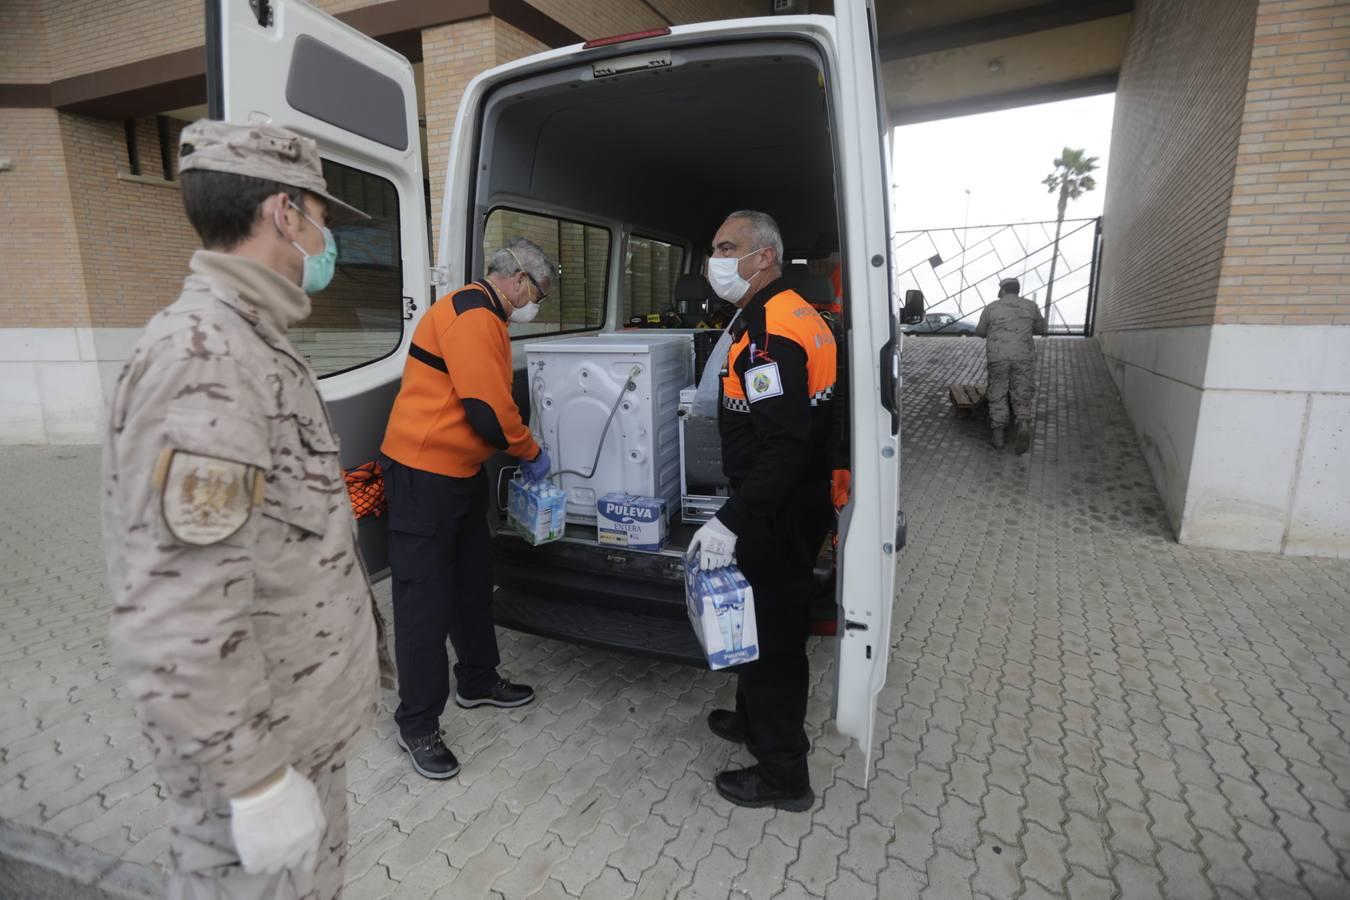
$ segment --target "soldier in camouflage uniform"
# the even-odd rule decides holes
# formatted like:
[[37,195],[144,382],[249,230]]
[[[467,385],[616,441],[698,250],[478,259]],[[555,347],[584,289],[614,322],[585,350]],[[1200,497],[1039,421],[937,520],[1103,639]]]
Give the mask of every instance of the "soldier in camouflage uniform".
[[1017,422],[1016,452],[1021,455],[1030,449],[1035,397],[1035,355],[1033,334],[1046,334],[1046,321],[1035,302],[1019,296],[1020,284],[1016,279],[1005,279],[1000,284],[999,298],[984,309],[977,326],[976,335],[985,338],[988,373],[988,399],[992,429],[990,443],[999,450],[1005,445],[1005,430],[1008,424],[1009,399]]
[[364,215],[327,194],[316,143],[277,127],[202,121],[184,129],[180,151],[184,206],[206,249],[193,254],[181,296],[149,322],[115,388],[104,455],[104,532],[114,606],[110,633],[112,656],[125,676],[169,795],[172,898],[333,898],[341,892],[346,841],[345,752],[372,719],[385,656],[372,595],[358,551],[335,436],[308,363],[287,338],[287,328],[309,316],[310,296],[330,279],[336,247],[324,221]]

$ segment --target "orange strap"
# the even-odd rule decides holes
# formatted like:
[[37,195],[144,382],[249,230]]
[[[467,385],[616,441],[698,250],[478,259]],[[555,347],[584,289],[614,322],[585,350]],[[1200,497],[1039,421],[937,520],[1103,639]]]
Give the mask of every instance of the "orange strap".
[[832,473],[831,498],[837,513],[849,502],[851,491],[851,471],[846,469],[835,469]]
[[359,520],[366,517],[383,515],[387,507],[381,468],[378,462],[371,461],[344,472],[344,477],[355,518]]

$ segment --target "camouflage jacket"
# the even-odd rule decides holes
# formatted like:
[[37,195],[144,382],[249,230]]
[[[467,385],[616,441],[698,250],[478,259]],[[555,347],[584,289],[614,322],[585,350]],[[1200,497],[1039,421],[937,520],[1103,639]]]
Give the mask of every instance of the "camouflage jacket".
[[1033,334],[1046,334],[1046,322],[1038,306],[1033,301],[1017,296],[1007,296],[993,302],[985,307],[977,325],[976,335],[986,338],[986,358],[991,361],[1008,361],[1031,359],[1034,355]]
[[354,522],[339,462],[337,442],[308,364],[282,331],[309,302],[294,295],[300,290],[259,264],[200,251],[178,300],[151,320],[118,381],[111,404],[104,456],[104,537],[114,604],[110,631],[112,658],[124,675],[148,737],[156,750],[159,775],[178,801],[216,807],[288,763],[307,776],[342,757],[345,746],[372,720],[384,651],[371,591],[355,542]]

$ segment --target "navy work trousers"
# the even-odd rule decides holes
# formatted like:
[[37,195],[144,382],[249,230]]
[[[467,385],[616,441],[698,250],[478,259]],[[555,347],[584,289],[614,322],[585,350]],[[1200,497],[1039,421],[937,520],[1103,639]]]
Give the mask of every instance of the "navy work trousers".
[[454,673],[458,689],[465,694],[484,694],[495,684],[500,660],[491,608],[493,588],[492,562],[487,513],[489,499],[487,477],[483,471],[469,478],[455,478],[415,469],[384,457],[381,461],[389,512],[389,557],[393,583],[395,653],[401,702],[394,716],[405,741],[439,731],[439,719],[449,700],[449,663],[445,641],[452,643],[456,657]]

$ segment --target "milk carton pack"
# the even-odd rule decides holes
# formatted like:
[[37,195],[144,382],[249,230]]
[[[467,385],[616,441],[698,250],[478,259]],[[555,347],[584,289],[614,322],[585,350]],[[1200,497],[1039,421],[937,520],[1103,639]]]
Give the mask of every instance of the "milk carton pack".
[[516,478],[508,484],[508,524],[533,546],[557,540],[563,536],[565,525],[566,495],[562,489],[548,481],[530,484]]
[[626,547],[633,550],[660,551],[666,536],[666,501],[662,498],[640,496],[621,492],[612,492],[606,494],[596,502],[597,518],[597,537],[600,544]]
[[751,661],[758,657],[757,629],[752,589],[738,568],[733,566],[709,571],[698,571],[696,558],[686,561],[686,594],[689,617],[710,666],[714,670]]

